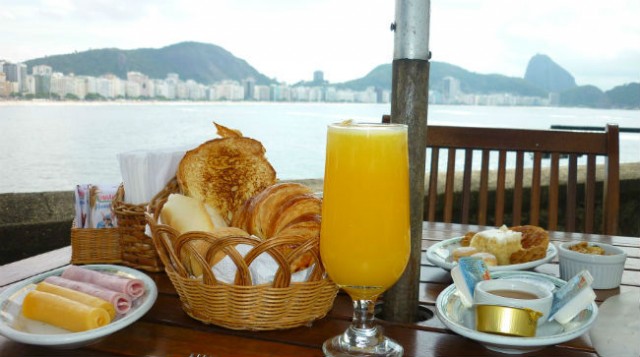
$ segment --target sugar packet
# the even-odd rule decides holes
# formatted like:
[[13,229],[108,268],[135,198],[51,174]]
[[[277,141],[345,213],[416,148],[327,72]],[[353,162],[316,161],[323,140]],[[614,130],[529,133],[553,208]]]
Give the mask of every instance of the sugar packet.
[[88,228],[112,228],[117,227],[117,221],[112,208],[112,201],[116,195],[118,187],[118,185],[106,184],[94,185],[96,184],[89,184],[89,217]]
[[[595,294],[591,288],[593,277],[587,269],[581,271],[574,276],[563,286],[554,293],[552,305],[549,315],[549,320],[555,319],[559,322],[568,321],[578,312],[589,305],[595,298]],[[564,307],[571,304],[575,305],[561,314]],[[567,316],[567,311],[573,311]]]
[[468,308],[473,305],[473,297],[475,286],[479,281],[491,279],[490,273],[485,263],[482,259],[469,257],[464,257],[459,259],[458,263],[451,271],[451,275],[463,305]]
[[88,228],[88,208],[89,184],[80,184],[76,186],[74,191],[75,201],[75,228]]

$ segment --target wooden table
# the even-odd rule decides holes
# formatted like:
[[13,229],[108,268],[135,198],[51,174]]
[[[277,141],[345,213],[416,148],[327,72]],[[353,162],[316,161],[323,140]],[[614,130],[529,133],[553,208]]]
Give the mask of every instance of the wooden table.
[[[158,286],[159,296],[151,310],[141,319],[120,331],[92,345],[72,350],[61,350],[21,344],[0,336],[0,356],[33,356],[37,355],[58,356],[188,356],[192,353],[213,356],[322,356],[321,345],[327,338],[343,332],[349,325],[352,309],[347,295],[339,294],[332,309],[326,318],[314,322],[311,326],[279,331],[261,332],[235,331],[204,324],[191,318],[181,310],[179,298],[165,273],[148,273]],[[426,321],[408,324],[379,321],[384,327],[386,334],[400,342],[405,347],[405,356],[493,356],[501,354],[486,349],[481,344],[452,333],[435,315]],[[640,288],[640,238],[630,237],[551,232],[551,238],[554,245],[564,241],[579,240],[608,243],[621,247],[628,255],[620,288],[607,290],[596,290],[598,304],[612,296],[629,291],[637,292]],[[71,248],[67,247],[0,267],[0,291],[17,282],[43,272],[66,265],[70,262]],[[439,293],[453,282],[448,272],[427,262],[423,255],[420,283],[420,304],[434,315],[434,304]],[[423,251],[438,241],[461,235],[471,230],[480,230],[477,226],[425,222],[423,236]],[[587,333],[578,338],[559,345],[549,347],[530,355],[579,356],[597,356]],[[559,276],[559,269],[556,258],[553,262],[540,266],[534,270],[542,273]]]

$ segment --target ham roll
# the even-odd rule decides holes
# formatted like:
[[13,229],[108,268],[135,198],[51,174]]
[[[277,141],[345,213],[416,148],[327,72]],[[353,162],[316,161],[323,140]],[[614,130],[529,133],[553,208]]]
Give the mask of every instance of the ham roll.
[[111,320],[107,311],[103,309],[90,306],[61,296],[46,292],[35,290],[31,290],[25,297],[22,304],[22,314],[26,317],[31,319],[40,321],[75,332],[85,331],[104,326]]
[[113,306],[118,314],[123,314],[129,311],[132,306],[131,298],[126,294],[108,289],[97,285],[63,278],[58,276],[49,276],[44,281],[48,283],[82,292],[110,302]]
[[67,279],[89,283],[109,289],[127,294],[135,299],[143,295],[145,291],[143,280],[122,277],[80,267],[78,266],[72,265],[65,269],[61,276]]

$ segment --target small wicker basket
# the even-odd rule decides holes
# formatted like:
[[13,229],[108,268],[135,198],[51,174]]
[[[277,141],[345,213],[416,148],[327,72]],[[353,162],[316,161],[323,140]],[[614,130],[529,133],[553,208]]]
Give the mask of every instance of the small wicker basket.
[[[183,309],[189,316],[202,322],[237,330],[271,330],[291,328],[310,324],[314,320],[324,317],[332,307],[339,288],[327,277],[320,259],[318,240],[297,240],[293,237],[275,238],[263,241],[253,237],[231,236],[215,240],[209,232],[189,232],[181,235],[171,227],[158,223],[152,212],[160,212],[170,193],[180,192],[174,180],[151,201],[146,217],[152,231],[153,240],[163,263],[167,274],[179,295]],[[252,261],[262,253],[268,253],[279,265],[273,284],[252,285],[249,267]],[[237,269],[234,284],[224,283],[216,277],[208,260],[221,250],[234,262]],[[308,269],[313,269],[306,282],[291,282],[291,273],[290,264],[297,258],[306,254],[312,255],[313,265]],[[202,279],[197,279],[190,276],[178,257],[185,248],[202,265],[203,275]],[[189,247],[188,241],[205,240],[212,243],[205,257]],[[234,247],[239,244],[246,244],[253,247],[244,257]],[[285,254],[281,248],[285,246],[291,248]]]
[[113,263],[120,263],[122,255],[120,243],[120,231],[116,228],[102,228],[98,229],[82,228],[77,228],[75,219],[72,224],[71,233],[71,243],[72,249],[71,264],[78,264]]
[[129,266],[151,272],[158,272],[163,270],[163,266],[152,240],[145,232],[146,223],[145,213],[147,204],[133,204],[125,203],[124,198],[125,194],[123,185],[121,184],[112,203],[112,207],[118,222],[118,228],[120,231],[120,241],[122,257],[122,263]]

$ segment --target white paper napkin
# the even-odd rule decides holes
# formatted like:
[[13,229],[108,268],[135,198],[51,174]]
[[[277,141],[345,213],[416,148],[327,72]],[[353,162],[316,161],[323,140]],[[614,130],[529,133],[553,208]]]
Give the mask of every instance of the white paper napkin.
[[[267,253],[263,253],[254,260],[249,267],[253,285],[259,285],[273,282],[278,268],[277,262]],[[236,266],[231,257],[227,256],[211,268],[217,280],[222,281],[226,283],[233,284],[237,270]],[[302,282],[306,281],[312,271],[313,265],[311,267],[291,274],[291,282]],[[253,246],[244,244],[240,244],[235,247],[243,257],[250,251]]]
[[186,153],[192,147],[176,147],[153,150],[140,150],[121,153],[117,155],[119,163],[125,191],[125,202],[132,204],[140,204],[149,202],[155,195],[163,189],[166,185],[175,175],[180,161]]

